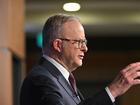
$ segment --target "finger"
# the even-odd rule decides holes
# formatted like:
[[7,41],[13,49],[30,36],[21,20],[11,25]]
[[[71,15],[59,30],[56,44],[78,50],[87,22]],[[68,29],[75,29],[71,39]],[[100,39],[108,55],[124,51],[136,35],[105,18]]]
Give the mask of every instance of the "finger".
[[[135,71],[140,70],[140,62],[136,62],[136,63],[129,64],[126,68],[122,70],[124,73],[125,73],[131,71]],[[130,73],[131,73],[132,72],[130,72]]]
[[132,75],[137,76],[139,75],[140,67],[140,66],[135,66],[137,67],[134,67],[129,70],[128,69],[127,75],[130,76],[128,75],[132,76],[130,75],[134,76]]
[[136,79],[133,81],[133,85],[137,85],[140,84],[140,79]]
[[121,75],[125,80],[127,82],[131,84],[132,84],[133,80],[138,77],[140,77],[140,71],[139,73],[140,67],[140,65],[136,66],[137,65],[130,65],[134,67],[130,67],[127,71],[121,71]]
[[132,74],[131,73],[130,78],[134,79],[138,79],[139,78],[140,80],[140,72],[136,72]]

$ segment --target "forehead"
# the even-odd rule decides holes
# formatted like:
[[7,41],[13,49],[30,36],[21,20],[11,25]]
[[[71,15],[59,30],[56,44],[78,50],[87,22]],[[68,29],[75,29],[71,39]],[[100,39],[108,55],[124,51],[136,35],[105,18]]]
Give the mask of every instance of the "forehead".
[[83,37],[81,38],[85,37],[85,34],[84,29],[81,23],[77,20],[71,20],[73,21],[69,21],[63,24],[63,34],[65,37],[72,38],[77,38],[75,37],[79,38],[77,37]]

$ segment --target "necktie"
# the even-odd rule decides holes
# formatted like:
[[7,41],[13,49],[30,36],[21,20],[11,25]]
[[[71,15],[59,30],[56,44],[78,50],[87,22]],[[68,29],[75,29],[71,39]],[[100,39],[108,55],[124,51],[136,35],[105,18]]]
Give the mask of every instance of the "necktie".
[[77,95],[77,91],[76,82],[74,77],[72,73],[70,73],[69,77],[69,81],[74,91],[75,95]]

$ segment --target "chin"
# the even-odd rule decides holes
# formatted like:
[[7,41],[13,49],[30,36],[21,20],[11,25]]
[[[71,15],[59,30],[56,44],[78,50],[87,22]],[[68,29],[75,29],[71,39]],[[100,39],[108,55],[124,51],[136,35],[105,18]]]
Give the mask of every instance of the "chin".
[[79,61],[78,66],[82,66],[82,62],[80,62]]
[[76,68],[82,66],[83,62],[82,64],[82,60],[79,60],[73,64],[73,66],[74,64]]

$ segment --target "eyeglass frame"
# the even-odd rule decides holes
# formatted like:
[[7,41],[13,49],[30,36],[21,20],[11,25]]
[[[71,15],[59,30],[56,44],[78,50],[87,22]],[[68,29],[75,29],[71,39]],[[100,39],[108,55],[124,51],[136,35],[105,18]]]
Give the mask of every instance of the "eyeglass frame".
[[74,42],[71,44],[73,44],[77,43],[78,47],[78,48],[82,48],[84,45],[87,46],[87,39],[82,40],[82,39],[77,40],[79,39],[74,39],[62,38],[56,38],[64,41],[68,41],[71,42],[69,41]]

